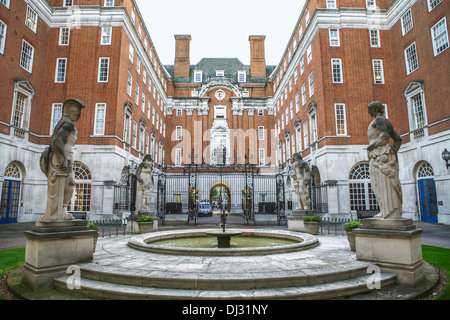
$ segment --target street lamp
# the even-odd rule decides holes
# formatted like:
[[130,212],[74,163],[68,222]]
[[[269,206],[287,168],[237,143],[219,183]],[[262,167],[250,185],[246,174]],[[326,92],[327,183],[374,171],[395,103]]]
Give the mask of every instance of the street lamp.
[[442,158],[446,163],[447,170],[449,168],[450,152],[446,149],[445,149],[442,154]]

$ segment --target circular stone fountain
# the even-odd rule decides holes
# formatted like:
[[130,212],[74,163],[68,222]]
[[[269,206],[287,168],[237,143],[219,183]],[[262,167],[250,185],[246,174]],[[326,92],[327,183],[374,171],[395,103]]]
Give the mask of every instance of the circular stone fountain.
[[229,248],[222,248],[218,246],[216,241],[208,242],[208,238],[213,238],[208,234],[216,235],[224,232],[220,230],[202,229],[190,230],[178,230],[162,231],[134,236],[129,240],[128,245],[133,248],[143,251],[154,253],[177,255],[196,256],[241,256],[264,255],[284,253],[304,250],[315,247],[319,244],[318,238],[309,234],[280,230],[249,229],[243,230],[229,230],[225,232],[233,232],[234,235],[239,235],[238,239],[246,244],[243,245],[238,242],[234,245],[232,240]]

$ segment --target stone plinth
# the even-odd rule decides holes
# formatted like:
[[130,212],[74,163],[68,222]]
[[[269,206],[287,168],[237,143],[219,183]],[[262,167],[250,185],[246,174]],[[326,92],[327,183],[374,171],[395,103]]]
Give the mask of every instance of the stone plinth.
[[47,290],[53,287],[53,278],[67,274],[67,269],[69,266],[92,261],[94,249],[94,239],[98,232],[90,229],[87,225],[87,221],[81,220],[69,220],[67,221],[38,221],[35,226],[31,231],[25,232],[26,240],[26,247],[25,262],[23,272],[23,282],[28,286],[35,291]]
[[[137,234],[144,233],[140,229],[139,224],[137,221],[140,217],[145,216],[149,216],[153,218],[153,230],[151,231],[158,231],[158,225],[159,219],[154,215],[156,214],[152,211],[140,210],[136,212],[135,212],[128,217],[128,219],[126,229],[126,233],[129,234]],[[145,233],[149,232],[146,229]]]
[[412,219],[373,219],[364,219],[360,228],[352,229],[355,235],[356,255],[358,260],[370,261],[375,263],[380,267],[383,272],[397,274],[397,283],[411,286],[415,286],[424,279],[424,269],[422,259],[422,248],[421,237],[422,229],[417,229],[412,223]]
[[306,232],[303,219],[307,216],[313,215],[315,211],[311,210],[293,210],[292,213],[287,216],[288,222],[288,230],[291,231]]

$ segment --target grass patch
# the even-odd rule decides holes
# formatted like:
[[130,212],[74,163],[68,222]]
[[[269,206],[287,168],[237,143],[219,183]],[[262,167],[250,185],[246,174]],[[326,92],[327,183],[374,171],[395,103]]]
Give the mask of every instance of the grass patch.
[[[422,245],[422,253],[423,259],[435,266],[439,268],[446,273],[448,278],[450,278],[450,249],[424,245]],[[450,300],[450,286],[448,282],[447,286],[443,294],[436,298],[436,300]]]
[[[0,280],[3,278],[4,274],[5,274],[11,270],[21,265],[25,262],[25,247],[20,247],[22,248],[11,249],[0,251]],[[0,295],[0,300],[4,300],[5,299],[1,296]]]

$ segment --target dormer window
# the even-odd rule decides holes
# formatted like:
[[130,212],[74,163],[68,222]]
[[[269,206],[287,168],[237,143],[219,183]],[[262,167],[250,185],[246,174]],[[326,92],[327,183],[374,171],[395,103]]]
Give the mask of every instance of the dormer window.
[[225,76],[224,71],[225,70],[216,70],[216,76],[219,77],[224,77]]
[[244,71],[238,71],[238,82],[243,83],[241,82],[246,82],[246,72]]
[[197,70],[199,71],[194,71],[194,82],[199,83],[203,82],[202,81],[202,74],[203,74],[201,70]]

